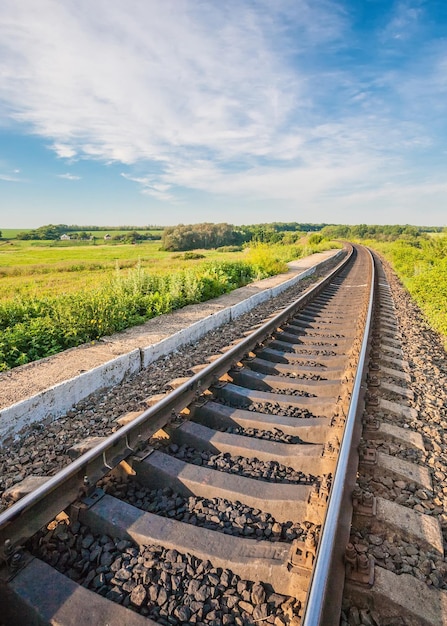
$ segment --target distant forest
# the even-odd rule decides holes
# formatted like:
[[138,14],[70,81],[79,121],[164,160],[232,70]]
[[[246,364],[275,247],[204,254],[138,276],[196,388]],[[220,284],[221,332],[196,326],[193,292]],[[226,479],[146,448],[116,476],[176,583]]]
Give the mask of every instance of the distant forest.
[[116,234],[111,238],[116,239],[153,240],[161,239],[161,233],[164,227],[156,226],[145,226],[141,227],[129,226],[85,226],[58,224],[59,225],[48,224],[35,229],[18,232],[15,238],[21,240],[58,240],[64,235],[69,235],[72,240],[88,240],[93,236],[90,234],[98,231],[109,231],[113,233],[124,231],[132,234],[125,236],[121,234]]
[[234,226],[226,223],[218,224],[205,223],[192,225],[180,225],[163,229],[162,244],[163,249],[173,251],[185,251],[200,248],[215,248],[231,246],[240,246],[249,242],[293,244],[309,233],[313,233],[314,240],[318,233],[319,240],[326,239],[377,239],[385,241],[392,241],[398,239],[419,237],[428,232],[442,232],[442,227],[418,227],[405,225],[383,226],[376,226],[358,225],[354,226],[304,223],[288,223],[276,222],[247,226]]
[[206,223],[186,225],[182,224],[164,229],[162,237],[162,246],[164,250],[175,251],[185,251],[200,248],[204,249],[240,246],[249,242],[278,243],[291,244],[296,242],[309,232],[317,232],[324,228],[327,224],[295,223],[274,222],[263,224],[236,226],[225,223],[216,224],[212,223]]
[[15,238],[23,240],[59,240],[64,234],[75,240],[87,240],[96,238],[93,233],[97,231],[110,232],[110,239],[115,242],[136,243],[147,240],[161,240],[162,249],[169,251],[183,251],[229,247],[240,247],[250,242],[293,244],[309,233],[318,233],[321,238],[332,239],[375,239],[383,241],[392,241],[399,239],[422,237],[426,233],[443,231],[443,227],[419,227],[408,225],[347,225],[280,222],[237,226],[226,223],[214,224],[216,223],[205,223],[164,227],[152,225],[142,227],[128,226],[83,226],[59,224],[42,226],[38,228],[17,233]]
[[228,224],[219,224],[207,223],[166,227],[151,225],[141,227],[133,226],[82,226],[78,225],[54,224],[45,225],[35,229],[25,230],[16,234],[15,238],[21,240],[59,240],[63,235],[67,235],[74,240],[88,240],[98,231],[110,233],[112,240],[137,242],[144,240],[162,240],[164,250],[181,251],[199,248],[213,248],[225,246],[239,246],[252,240],[266,242],[279,243],[284,240],[288,243],[292,243],[308,232],[315,232],[321,230],[327,224],[295,223],[273,222],[275,223],[240,226],[235,226]]
[[428,233],[443,232],[444,227],[436,227],[422,226],[420,227],[408,225],[371,225],[361,224],[352,226],[342,225],[327,225],[322,229],[321,234],[325,237],[331,239],[345,239],[349,240],[356,239],[376,239],[382,241],[393,241],[397,239],[416,238]]

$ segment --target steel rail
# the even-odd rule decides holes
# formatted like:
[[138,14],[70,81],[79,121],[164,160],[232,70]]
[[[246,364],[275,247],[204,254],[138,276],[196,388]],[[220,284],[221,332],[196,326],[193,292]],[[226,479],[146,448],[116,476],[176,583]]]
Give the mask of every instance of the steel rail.
[[338,560],[334,567],[342,565],[344,574],[343,555],[345,546],[341,546],[341,550],[335,552],[336,536],[340,529],[340,520],[345,513],[342,509],[344,502],[346,505],[347,489],[346,478],[349,466],[352,462],[351,455],[355,429],[357,425],[357,416],[366,359],[368,351],[374,300],[375,274],[374,259],[368,249],[371,265],[371,285],[364,334],[359,354],[358,364],[348,411],[346,419],[344,432],[323,526],[318,545],[315,564],[303,614],[301,626],[324,626],[339,622],[339,614],[336,622],[329,616],[333,609],[327,605],[333,603],[335,599],[330,592],[330,587],[334,585],[333,576],[334,560]]
[[[354,248],[351,246],[346,257],[325,277],[320,280],[295,301],[274,317],[198,373],[126,425],[122,427],[96,446],[65,467],[32,492],[26,495],[0,515],[0,558],[6,560],[12,549],[20,545],[79,497],[86,495],[89,488],[110,470],[138,449],[141,443],[155,433],[167,423],[174,412],[182,409],[226,373],[231,365],[239,361],[262,342],[309,301],[324,289],[327,284],[344,268],[353,256]],[[6,551],[5,542],[9,545]]]

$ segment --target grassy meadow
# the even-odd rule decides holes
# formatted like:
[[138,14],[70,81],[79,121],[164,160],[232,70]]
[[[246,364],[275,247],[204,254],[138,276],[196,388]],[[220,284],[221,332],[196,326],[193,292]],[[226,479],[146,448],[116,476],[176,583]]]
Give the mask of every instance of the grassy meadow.
[[[0,301],[10,299],[19,295],[29,297],[55,296],[95,288],[109,280],[113,275],[139,266],[156,275],[188,268],[205,260],[184,259],[182,254],[162,251],[160,241],[151,241],[134,244],[101,243],[64,241],[52,242],[35,242],[14,240],[0,243]],[[234,260],[243,258],[243,253],[223,253],[208,250],[199,252],[208,260]]]
[[178,253],[162,251],[160,241],[154,241],[131,244],[80,242],[41,242],[11,240],[0,242],[0,371],[8,369],[114,333],[189,304],[208,300],[258,279],[287,271],[286,262],[321,250],[340,246],[326,241],[311,245],[305,240],[301,243],[289,245],[256,244],[244,250],[197,250],[192,252]]
[[411,295],[425,315],[430,325],[445,338],[445,344],[447,349],[447,236],[443,234],[438,235],[391,242],[379,242],[374,240],[361,242],[381,253],[388,260]]
[[15,238],[19,232],[27,232],[27,229],[7,229],[1,228],[2,236],[5,239],[15,239]]

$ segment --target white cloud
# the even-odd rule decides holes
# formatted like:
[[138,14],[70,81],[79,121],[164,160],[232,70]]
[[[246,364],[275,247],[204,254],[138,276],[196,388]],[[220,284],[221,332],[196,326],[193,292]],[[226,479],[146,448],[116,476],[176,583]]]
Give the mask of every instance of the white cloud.
[[60,178],[73,181],[77,180],[81,180],[81,177],[79,176],[68,173],[64,173],[66,174],[62,174],[56,175]]
[[121,176],[130,181],[138,183],[141,187],[143,194],[152,196],[160,200],[174,200],[175,198],[172,194],[168,193],[172,186],[171,184],[160,182],[159,183],[155,177],[145,176],[133,176],[125,173],[121,173]]
[[30,124],[36,133],[54,139],[52,147],[60,157],[86,156],[132,163],[140,159],[169,155],[172,150],[197,146],[226,156],[244,152],[247,140],[255,150],[262,150],[296,103],[300,89],[299,80],[270,49],[267,40],[271,26],[263,16],[242,5],[229,3],[204,9],[202,3],[177,1],[134,3],[132,8],[120,1],[90,3],[85,0],[77,3],[43,0],[39,2],[6,0],[3,10],[3,44],[7,51],[7,68],[3,72],[4,95],[16,119]]
[[[324,3],[284,0],[273,7],[252,6],[244,2],[211,3],[205,7],[200,1],[169,0],[163,3],[154,1],[125,3],[120,0],[72,3],[67,1],[41,0],[37,5],[31,0],[5,0],[2,11],[4,57],[2,81],[4,98],[15,119],[30,125],[34,133],[53,140],[51,147],[61,158],[93,158],[130,164],[143,160],[170,161],[173,155],[198,150],[218,159],[245,159],[251,156],[275,156],[277,137],[286,137],[290,118],[309,103],[302,78],[275,47],[278,34],[287,42],[299,30],[301,46],[310,41],[323,42],[337,34],[337,12],[324,8]],[[284,15],[295,17],[293,34],[284,27]]]
[[[218,195],[315,203],[329,197],[352,197],[391,180],[395,185],[411,176],[410,156],[430,148],[435,140],[417,107],[427,101],[445,111],[444,99],[438,97],[447,76],[441,55],[433,60],[431,76],[420,67],[416,76],[378,67],[366,69],[337,63],[336,52],[348,49],[350,18],[341,3],[328,0],[230,0],[221,3],[196,0],[77,0],[3,0],[0,18],[0,94],[5,107],[0,119],[9,116],[43,139],[61,160],[94,159],[108,164],[118,162],[128,167],[123,177],[140,186],[142,193],[172,203],[185,188]],[[414,3],[399,2],[383,35],[392,40],[417,31],[422,14]],[[67,173],[59,177],[77,181],[77,176]]]
[[50,146],[56,153],[59,157],[64,158],[69,158],[74,157],[76,156],[76,152],[73,148],[68,145],[63,144],[59,143],[54,143]]

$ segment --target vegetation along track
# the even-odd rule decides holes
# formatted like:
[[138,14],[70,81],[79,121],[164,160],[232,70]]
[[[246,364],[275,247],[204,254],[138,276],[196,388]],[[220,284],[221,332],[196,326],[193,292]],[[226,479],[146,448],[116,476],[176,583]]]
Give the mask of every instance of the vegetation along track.
[[[371,255],[365,248],[355,248],[349,261],[286,309],[207,364],[197,368],[193,378],[172,380],[173,391],[139,414],[133,411],[120,417],[120,428],[109,437],[89,439],[72,448],[73,463],[49,479],[29,477],[3,495],[16,503],[0,515],[0,542],[3,558],[1,594],[4,624],[240,624],[332,624],[341,623],[392,624],[397,615],[403,624],[423,623],[415,596],[434,605],[432,624],[442,623],[443,592],[410,575],[400,577],[378,558],[378,548],[398,537],[397,550],[418,544],[428,560],[442,556],[442,537],[434,517],[408,507],[412,497],[430,496],[430,476],[412,462],[424,445],[415,433],[395,424],[411,417],[404,365],[399,359],[398,334],[383,272],[379,276],[379,301],[368,393],[365,412],[367,337],[373,300]],[[385,452],[386,445],[398,446],[396,455]],[[360,440],[362,413],[366,427]],[[341,611],[345,569],[347,582]],[[393,498],[394,488],[404,497]]]

